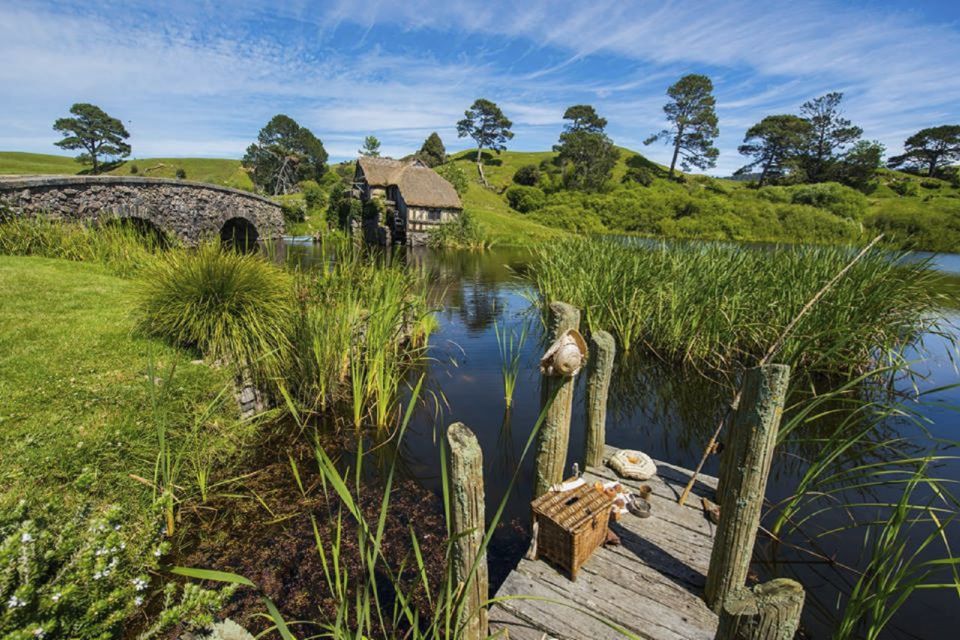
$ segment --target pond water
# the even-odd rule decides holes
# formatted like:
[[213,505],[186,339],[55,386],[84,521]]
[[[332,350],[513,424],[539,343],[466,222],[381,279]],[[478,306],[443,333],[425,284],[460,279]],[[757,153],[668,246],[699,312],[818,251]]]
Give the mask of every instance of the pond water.
[[[429,489],[440,492],[439,439],[448,423],[463,422],[475,432],[483,449],[488,517],[494,513],[520,463],[519,477],[507,504],[504,520],[513,524],[500,530],[491,553],[492,580],[502,579],[525,549],[518,529],[527,527],[533,483],[533,451],[521,461],[523,450],[540,410],[539,358],[544,349],[543,328],[532,304],[533,290],[521,277],[529,256],[522,251],[500,249],[481,253],[407,250],[404,260],[429,274],[440,327],[431,337],[425,385],[430,400],[419,408],[401,445],[403,469]],[[610,445],[643,450],[655,458],[688,468],[694,468],[732,392],[702,377],[669,368],[643,357],[620,358],[619,353],[610,394],[606,439]],[[858,575],[791,548],[791,544],[817,551],[855,568],[865,565],[863,530],[832,535],[816,543],[798,536],[776,545],[763,536],[758,541],[757,578],[784,576],[797,578],[808,590],[803,624],[810,638],[828,638],[837,621],[839,595],[849,593]],[[944,638],[943,627],[957,620],[958,592],[947,589],[918,592],[902,609],[883,637]],[[958,441],[956,407],[960,405],[960,388],[946,388],[925,398],[924,403],[910,407],[928,421],[929,437]],[[924,341],[925,354],[915,353],[923,378],[915,381],[921,389],[940,389],[960,382],[944,337],[930,335]],[[500,357],[494,324],[507,331],[528,328],[512,410],[505,411]],[[783,451],[775,459],[767,496],[773,503],[791,495],[804,469],[803,452]],[[580,376],[576,390],[568,463],[582,459],[584,444],[584,376]],[[945,273],[944,286],[954,291],[960,275],[960,254],[935,256],[934,264]],[[906,420],[890,421],[885,435],[905,437],[926,448],[930,440]],[[285,247],[288,259],[307,263],[315,258],[313,244],[290,239]],[[817,530],[845,525],[842,514],[837,509],[820,516]],[[960,481],[960,461],[941,464],[936,476]],[[896,500],[897,494],[880,490],[864,498],[877,501]],[[960,304],[943,311],[952,325],[960,324]],[[703,472],[717,475],[718,457],[710,457]],[[960,537],[954,527],[951,548],[960,550]],[[960,455],[954,444],[943,444],[944,452]],[[924,557],[942,556],[942,545]]]

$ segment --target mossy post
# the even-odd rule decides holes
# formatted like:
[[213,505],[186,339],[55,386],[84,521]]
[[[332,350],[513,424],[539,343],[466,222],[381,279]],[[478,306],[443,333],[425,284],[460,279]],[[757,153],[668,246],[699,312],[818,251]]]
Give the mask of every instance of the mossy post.
[[719,612],[719,623],[715,640],[792,640],[798,629],[805,596],[804,588],[796,581],[785,578],[779,578],[756,586],[751,590],[743,588],[735,592],[727,598]]
[[718,613],[726,599],[745,586],[759,524],[766,486],[785,400],[790,370],[786,365],[769,364],[750,369],[745,372],[741,398],[731,424],[729,435],[730,446],[725,453],[725,485],[723,495],[719,496],[720,504],[720,519],[712,551],[705,587],[705,600],[710,608]]
[[[553,404],[548,408],[540,431],[535,466],[535,497],[539,497],[548,491],[551,486],[562,481],[567,454],[575,381],[576,377],[546,376],[542,379],[543,385],[542,401],[545,405],[554,396]],[[549,322],[551,339],[556,340],[569,330],[579,328],[580,312],[574,306],[561,302],[554,302],[549,305]]]
[[611,334],[600,329],[591,335],[590,362],[588,371],[587,390],[587,423],[585,433],[585,466],[602,466],[605,441],[605,427],[608,396],[616,350],[615,340]]
[[457,536],[453,551],[453,576],[459,590],[466,584],[462,609],[463,640],[479,640],[488,636],[488,612],[482,605],[488,598],[488,572],[486,555],[482,548],[485,529],[483,470],[482,452],[475,434],[463,424],[458,422],[448,428],[450,494],[451,500],[450,516],[452,520],[450,530]]

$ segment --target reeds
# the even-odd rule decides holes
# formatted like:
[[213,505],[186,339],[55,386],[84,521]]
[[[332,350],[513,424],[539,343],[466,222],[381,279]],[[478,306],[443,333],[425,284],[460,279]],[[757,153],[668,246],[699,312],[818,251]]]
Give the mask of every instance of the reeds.
[[[851,260],[851,250],[841,247],[799,247],[756,249],[717,244],[662,244],[641,248],[606,239],[572,239],[538,249],[530,273],[543,307],[550,301],[561,300],[582,308],[588,330],[605,329],[612,330],[624,351],[643,348],[664,361],[729,372],[758,360],[806,302]],[[900,255],[874,249],[861,259],[803,319],[784,345],[779,360],[802,370],[828,372],[864,371],[879,358],[892,358],[921,333],[938,329],[934,311],[940,304],[935,273],[924,260],[908,260]]]
[[512,406],[514,393],[519,373],[522,349],[528,335],[529,325],[526,321],[522,324],[519,332],[513,327],[508,328],[501,327],[495,319],[494,330],[501,359],[501,374],[504,390],[505,409],[509,410]]

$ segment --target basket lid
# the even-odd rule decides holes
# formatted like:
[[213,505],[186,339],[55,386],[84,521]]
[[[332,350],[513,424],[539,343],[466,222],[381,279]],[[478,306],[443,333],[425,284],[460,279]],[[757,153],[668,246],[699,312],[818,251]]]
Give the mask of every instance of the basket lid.
[[610,495],[598,490],[588,483],[570,491],[562,492],[549,492],[535,499],[531,504],[533,511],[538,515],[548,518],[563,528],[569,530],[577,530],[580,525],[592,520],[595,515],[611,508],[614,500]]

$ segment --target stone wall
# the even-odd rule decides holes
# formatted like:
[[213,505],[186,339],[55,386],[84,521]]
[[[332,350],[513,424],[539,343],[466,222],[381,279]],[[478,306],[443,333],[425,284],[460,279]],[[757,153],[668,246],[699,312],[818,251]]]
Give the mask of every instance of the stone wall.
[[96,220],[107,217],[132,217],[147,220],[162,230],[188,244],[194,244],[202,238],[210,236],[218,237],[225,223],[232,218],[243,218],[253,224],[260,238],[279,237],[283,232],[283,217],[280,205],[268,199],[248,192],[197,182],[152,178],[108,176],[59,176],[0,178],[0,202],[16,214],[25,215],[47,214],[65,220]]

